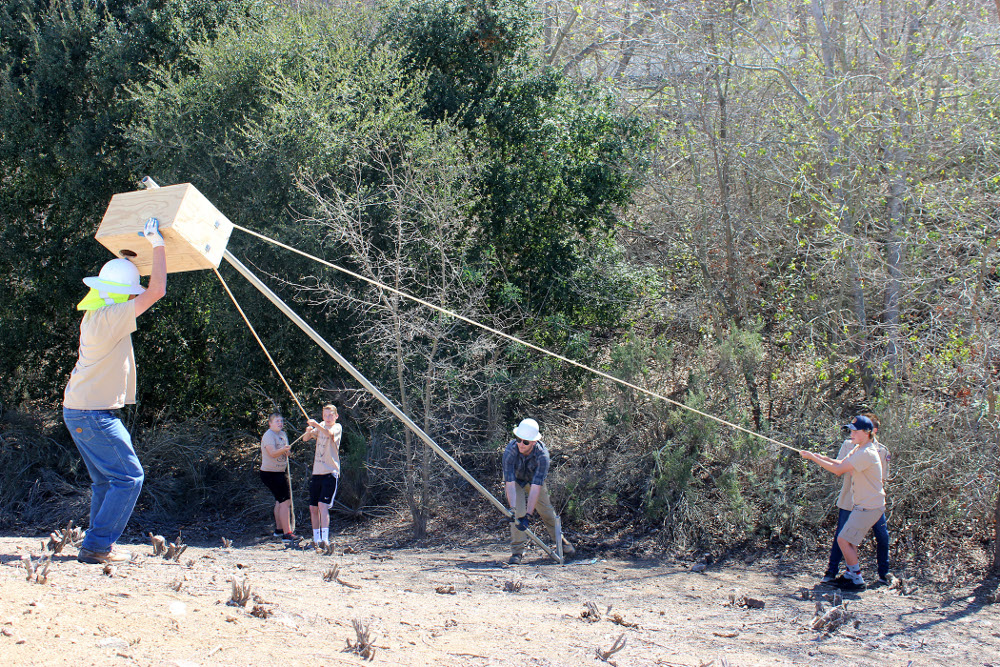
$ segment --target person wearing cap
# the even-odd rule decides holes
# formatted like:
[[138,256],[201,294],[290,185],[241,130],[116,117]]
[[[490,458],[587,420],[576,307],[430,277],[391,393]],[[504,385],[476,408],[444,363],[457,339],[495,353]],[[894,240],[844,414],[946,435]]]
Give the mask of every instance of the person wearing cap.
[[[838,515],[837,527],[835,532],[827,569],[821,581],[825,584],[836,584],[838,580],[838,572],[843,555],[837,540],[837,536],[845,524],[854,506],[852,487],[852,473],[845,473],[841,476],[842,480],[841,491],[837,501]],[[889,552],[889,536],[886,517],[884,513],[873,527],[872,532],[875,540],[878,582],[881,586],[891,584]],[[877,416],[871,413],[864,413],[864,416],[869,418],[874,426],[873,435],[882,465],[883,490],[890,475],[889,466],[891,455],[887,448],[878,438],[880,422]],[[836,458],[842,460],[851,454],[856,446],[850,438],[844,440]]]
[[835,475],[852,474],[853,507],[847,520],[837,536],[837,542],[847,566],[847,573],[835,583],[848,590],[864,590],[866,585],[860,571],[857,548],[866,535],[884,514],[885,506],[882,465],[874,437],[874,425],[870,418],[859,414],[846,426],[851,432],[851,440],[854,446],[850,454],[844,459],[833,459],[824,455],[805,450],[800,451],[801,457],[811,460]]
[[[516,565],[522,561],[527,537],[525,532],[536,509],[554,543],[559,539],[559,518],[552,505],[545,485],[550,463],[550,454],[541,439],[538,423],[529,418],[521,421],[513,431],[515,438],[508,443],[502,456],[502,468],[506,494],[511,513],[511,532],[512,554],[508,562]],[[562,536],[563,556],[573,556],[575,548]]]
[[166,291],[166,254],[158,220],[150,217],[140,234],[152,245],[152,266],[148,289],[141,287],[138,268],[127,259],[121,258],[107,262],[96,277],[87,277],[82,281],[91,289],[76,308],[84,312],[80,327],[79,354],[64,393],[63,419],[92,479],[89,525],[78,554],[79,562],[95,564],[128,561],[131,556],[115,549],[115,543],[124,531],[142,487],[144,474],[129,435],[117,412],[127,404],[135,404],[136,366],[131,336],[136,329],[136,318],[146,312]]

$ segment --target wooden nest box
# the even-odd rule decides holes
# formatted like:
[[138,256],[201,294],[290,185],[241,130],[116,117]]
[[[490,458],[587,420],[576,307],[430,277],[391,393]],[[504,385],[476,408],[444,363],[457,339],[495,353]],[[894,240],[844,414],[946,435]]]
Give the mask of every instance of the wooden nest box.
[[155,217],[160,221],[159,229],[165,241],[167,273],[172,273],[215,268],[219,266],[233,228],[232,223],[221,213],[190,183],[117,194],[113,196],[95,236],[96,240],[118,257],[129,258],[138,268],[141,275],[150,275],[152,262],[152,250],[148,242],[140,235],[148,218]]

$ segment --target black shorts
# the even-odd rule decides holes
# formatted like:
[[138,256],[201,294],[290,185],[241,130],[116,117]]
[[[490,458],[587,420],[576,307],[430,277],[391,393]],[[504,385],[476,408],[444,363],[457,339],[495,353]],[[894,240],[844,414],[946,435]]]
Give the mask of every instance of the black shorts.
[[321,503],[329,506],[333,504],[333,500],[337,492],[339,479],[332,474],[326,474],[324,475],[313,475],[311,479],[309,490],[309,506],[316,506]]
[[291,494],[287,477],[285,472],[275,472],[259,470],[261,480],[264,484],[272,493],[277,503],[285,502],[291,498]]

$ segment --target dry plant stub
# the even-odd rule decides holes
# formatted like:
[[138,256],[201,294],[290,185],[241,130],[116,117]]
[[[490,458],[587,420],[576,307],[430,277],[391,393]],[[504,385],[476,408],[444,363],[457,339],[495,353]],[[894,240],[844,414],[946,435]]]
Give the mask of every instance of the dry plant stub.
[[598,622],[601,620],[602,616],[598,608],[593,602],[589,600],[585,602],[585,610],[581,613],[580,618],[589,622]]
[[83,536],[82,530],[74,527],[74,521],[69,521],[65,529],[58,530],[50,534],[50,538],[47,549],[56,555],[61,553],[67,544],[77,548],[82,544]]
[[241,583],[234,577],[232,580],[232,590],[231,597],[227,604],[231,606],[244,607],[250,599],[252,586],[245,577]]
[[355,653],[361,657],[368,660],[374,659],[375,649],[374,643],[375,639],[371,631],[370,621],[362,621],[359,619],[353,619],[352,623],[357,639],[353,644],[350,639],[346,640],[347,647],[344,651]]
[[152,248],[139,235],[147,219],[154,216],[160,223],[159,230],[164,239],[166,251],[167,272],[171,273],[218,268],[233,228],[232,223],[190,183],[175,185],[114,195],[95,236],[96,240],[116,256],[130,259],[139,269],[141,275],[149,275],[152,267]]
[[608,662],[610,657],[624,648],[626,643],[625,635],[622,632],[609,649],[605,650],[598,648],[595,651],[598,658],[604,662]]
[[847,602],[840,605],[833,607],[821,616],[817,616],[812,623],[812,629],[822,632],[833,632],[841,626],[849,621],[853,618],[853,613],[847,610]]
[[37,566],[32,560],[31,555],[25,555],[20,558],[27,573],[26,580],[38,584],[43,584],[47,583],[47,577],[51,561],[51,554],[39,559]]
[[166,541],[164,537],[159,535],[154,535],[153,533],[149,533],[149,535],[153,549],[153,556],[158,556],[165,552],[166,548]]
[[749,596],[731,592],[728,597],[728,601],[725,606],[736,607],[744,607],[750,609],[761,609],[765,607],[765,603],[763,600]]

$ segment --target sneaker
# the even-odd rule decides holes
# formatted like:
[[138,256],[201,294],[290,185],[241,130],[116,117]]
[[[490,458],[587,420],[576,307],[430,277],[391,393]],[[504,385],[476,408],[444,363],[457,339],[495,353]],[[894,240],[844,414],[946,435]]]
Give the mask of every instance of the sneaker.
[[880,586],[892,586],[895,582],[895,578],[891,573],[886,575],[879,575],[877,581]]
[[512,554],[508,560],[508,564],[514,565],[521,564],[523,556],[519,554]]
[[297,535],[290,533],[281,535],[283,542],[287,542],[297,543],[302,539]]
[[283,537],[283,532],[280,530],[275,529],[272,533],[272,537],[276,537],[279,538]]
[[824,574],[821,580],[821,584],[835,584],[838,577],[837,573],[832,573],[828,572]]
[[863,579],[859,577],[854,578],[846,576],[838,576],[835,581],[834,584],[842,590],[851,591],[864,591],[867,587]]
[[77,558],[78,562],[90,564],[101,564],[127,562],[132,559],[130,554],[116,550],[113,544],[111,548],[108,552],[99,552],[80,547]]

